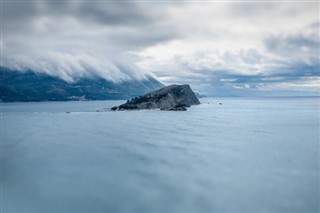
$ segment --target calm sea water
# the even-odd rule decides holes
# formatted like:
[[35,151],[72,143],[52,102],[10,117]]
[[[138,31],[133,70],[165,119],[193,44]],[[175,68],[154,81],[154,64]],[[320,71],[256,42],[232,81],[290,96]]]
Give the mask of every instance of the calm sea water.
[[2,207],[2,212],[202,212],[222,212],[226,211],[247,212],[292,212],[296,211],[311,212],[319,211],[319,120],[319,98],[282,98],[266,99],[220,98],[218,99],[202,99],[202,104],[191,108],[184,112],[149,111],[95,112],[122,103],[119,101],[68,102],[26,103],[2,103],[1,123]]

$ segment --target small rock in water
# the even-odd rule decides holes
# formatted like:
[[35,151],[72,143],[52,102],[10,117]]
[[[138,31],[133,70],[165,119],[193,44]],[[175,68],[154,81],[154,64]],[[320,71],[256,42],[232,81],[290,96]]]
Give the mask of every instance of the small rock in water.
[[113,111],[115,111],[119,109],[117,108],[119,107],[115,106],[110,109]]

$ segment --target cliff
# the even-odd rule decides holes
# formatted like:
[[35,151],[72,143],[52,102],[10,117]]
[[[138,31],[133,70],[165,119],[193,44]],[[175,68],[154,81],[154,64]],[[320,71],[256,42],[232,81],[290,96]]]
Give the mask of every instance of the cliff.
[[152,109],[171,110],[178,111],[182,111],[186,110],[186,107],[190,107],[192,105],[196,105],[200,104],[199,100],[191,89],[189,85],[170,85],[149,93],[145,95],[126,101],[128,102],[117,107],[113,107],[112,110],[129,110]]

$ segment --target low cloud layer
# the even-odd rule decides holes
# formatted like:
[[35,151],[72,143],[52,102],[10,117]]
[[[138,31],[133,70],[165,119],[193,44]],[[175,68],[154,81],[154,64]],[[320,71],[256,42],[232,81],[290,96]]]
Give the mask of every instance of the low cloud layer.
[[319,94],[320,84],[319,68],[320,38],[319,2],[226,2],[186,2],[136,1],[25,1],[1,1],[2,31],[1,45],[2,55],[2,65],[21,70],[31,69],[60,77],[70,82],[85,76],[91,77],[98,76],[115,81],[144,78],[146,74],[153,74],[164,83],[188,83],[199,92],[210,95],[245,95],[268,94]]

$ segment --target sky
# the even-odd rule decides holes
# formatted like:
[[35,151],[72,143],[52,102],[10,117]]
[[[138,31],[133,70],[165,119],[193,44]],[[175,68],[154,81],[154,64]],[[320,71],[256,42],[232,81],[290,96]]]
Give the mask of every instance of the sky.
[[71,82],[83,77],[102,77],[116,82],[133,79],[142,79],[149,75],[153,76],[165,84],[190,84],[192,88],[202,94],[215,96],[306,95],[320,95],[320,32],[319,1],[156,1],[87,1],[83,0],[63,1],[35,1],[1,0],[1,66],[23,71],[29,69],[39,72],[44,72]]

